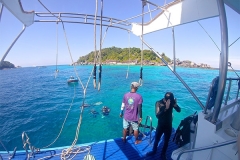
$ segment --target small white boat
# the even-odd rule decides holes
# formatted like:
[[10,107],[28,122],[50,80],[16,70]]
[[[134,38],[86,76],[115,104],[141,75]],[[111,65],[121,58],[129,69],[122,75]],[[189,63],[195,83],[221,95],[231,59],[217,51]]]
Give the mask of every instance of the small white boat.
[[74,83],[78,82],[78,79],[77,79],[72,76],[66,81],[69,83]]

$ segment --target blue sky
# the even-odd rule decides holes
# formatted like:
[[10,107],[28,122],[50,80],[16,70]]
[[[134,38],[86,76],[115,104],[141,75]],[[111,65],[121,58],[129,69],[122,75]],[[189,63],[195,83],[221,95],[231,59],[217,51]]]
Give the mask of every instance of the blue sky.
[[[71,64],[71,60],[65,39],[63,30],[61,24],[51,23],[35,23],[28,27],[11,50],[5,60],[9,61],[18,66],[22,67],[31,66],[52,65],[56,64],[57,42],[56,34],[58,29],[58,64]],[[204,63],[208,64],[212,67],[219,67],[219,51],[205,32],[196,21],[191,23],[175,27],[175,35],[176,57],[182,60],[190,60],[196,63]],[[71,53],[75,62],[81,56],[85,55],[94,50],[94,25],[72,24],[65,23],[65,27]],[[104,0],[104,8],[103,15],[109,17],[120,19],[126,19],[142,13],[141,0]],[[95,9],[95,0],[40,0],[52,12],[73,12],[90,14],[94,15]],[[0,26],[0,56],[2,57],[12,42],[22,29],[23,25],[4,8]],[[113,28],[109,28],[102,48],[110,47],[114,46],[123,48],[132,47],[136,47],[141,48],[141,42],[139,38],[130,33],[130,42],[126,31]],[[172,59],[173,55],[172,42],[172,29],[167,29],[144,36],[144,40],[151,45],[154,49],[160,53],[164,53]],[[238,38],[240,37],[240,15],[226,7],[229,33],[229,45]],[[199,21],[218,46],[220,49],[220,32],[219,17]],[[234,69],[240,69],[240,39],[234,45],[229,48],[229,61]],[[24,10],[29,11],[34,10],[37,12],[47,12],[40,4],[37,0],[21,0]],[[170,2],[170,0],[152,0],[152,2],[162,6],[165,2]],[[100,28],[98,25],[97,30],[97,48],[99,50]],[[147,15],[144,18],[147,22],[151,16]],[[132,21],[141,22],[141,17]],[[161,11],[153,12],[153,16]],[[103,27],[103,34],[105,33],[106,27]],[[97,14],[100,15],[100,8]],[[151,5],[150,9],[155,9]],[[148,11],[147,6],[144,11]],[[100,6],[100,0],[99,1],[99,8]]]

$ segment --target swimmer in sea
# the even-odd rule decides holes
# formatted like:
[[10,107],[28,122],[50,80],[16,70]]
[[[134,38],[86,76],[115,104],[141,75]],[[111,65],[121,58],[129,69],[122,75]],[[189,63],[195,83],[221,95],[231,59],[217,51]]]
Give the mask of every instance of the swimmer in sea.
[[93,109],[91,109],[90,112],[93,116],[94,117],[96,117],[98,113],[98,112]]
[[103,106],[102,111],[103,115],[109,115],[110,112],[110,108],[109,108],[105,106]]

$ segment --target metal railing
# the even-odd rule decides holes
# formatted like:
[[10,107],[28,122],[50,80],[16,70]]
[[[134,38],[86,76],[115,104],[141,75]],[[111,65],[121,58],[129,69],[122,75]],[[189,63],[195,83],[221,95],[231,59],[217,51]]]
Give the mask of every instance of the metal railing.
[[152,140],[152,129],[153,131],[152,122],[152,118],[149,116],[146,117],[145,125],[142,127],[144,128],[143,133],[145,133],[145,129],[147,128],[147,123],[149,118],[150,124],[150,131],[149,144],[151,144]]
[[[12,154],[10,153],[0,139],[0,142],[2,146],[8,154],[9,156],[8,160],[9,159],[10,160],[14,158],[16,153],[17,147],[15,147],[13,153]],[[0,160],[2,160],[1,154],[0,156]]]
[[[227,93],[226,91],[226,96],[224,100],[224,105],[227,105],[228,100],[229,102],[229,97],[231,90],[232,85],[232,81],[238,81],[237,84],[238,82],[238,87],[235,100],[239,99],[238,98],[240,85],[240,78],[228,78],[225,80],[229,81],[228,86]],[[214,80],[213,80],[209,89],[209,91],[207,99],[204,110],[204,114],[208,113],[207,112],[207,107],[211,97],[211,93],[213,88],[213,86],[215,82]]]
[[225,99],[225,103],[223,104],[227,105],[227,102],[229,98],[230,90],[231,92],[232,81],[235,80],[233,81],[238,81],[238,88],[236,96],[235,100],[236,99],[237,101],[239,93],[239,89],[240,85],[239,86],[240,82],[240,78],[227,78],[228,82],[229,80],[227,95]]
[[197,148],[188,150],[183,150],[185,151],[180,152],[177,158],[177,160],[179,160],[182,154],[192,152],[201,151],[215,148],[224,146],[235,143],[237,142],[236,138],[235,140],[231,140],[229,141],[216,144],[204,147]]
[[141,41],[152,51],[159,57],[162,61],[173,73],[178,79],[185,87],[197,102],[202,109],[204,110],[204,106],[199,99],[191,89],[181,77],[168,63],[158,52],[153,49],[153,47],[151,47],[148,43],[143,40],[141,36],[140,37]]

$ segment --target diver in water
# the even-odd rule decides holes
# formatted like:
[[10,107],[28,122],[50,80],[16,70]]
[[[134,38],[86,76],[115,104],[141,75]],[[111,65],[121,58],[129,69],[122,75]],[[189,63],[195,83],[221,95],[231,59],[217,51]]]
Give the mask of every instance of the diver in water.
[[105,115],[109,115],[110,111],[110,108],[109,108],[105,106],[103,106],[102,110],[102,114]]
[[94,117],[96,117],[98,113],[98,112],[93,109],[91,109],[90,112],[93,116]]

